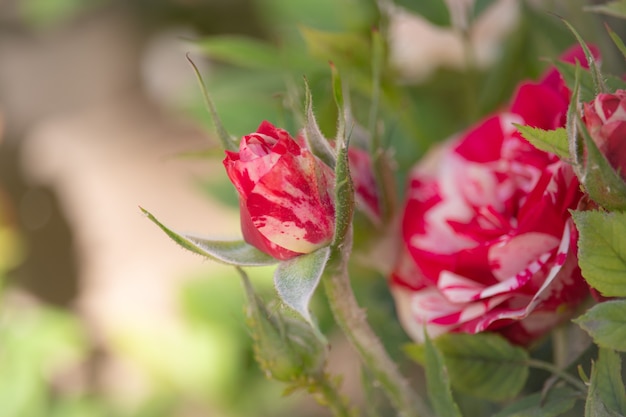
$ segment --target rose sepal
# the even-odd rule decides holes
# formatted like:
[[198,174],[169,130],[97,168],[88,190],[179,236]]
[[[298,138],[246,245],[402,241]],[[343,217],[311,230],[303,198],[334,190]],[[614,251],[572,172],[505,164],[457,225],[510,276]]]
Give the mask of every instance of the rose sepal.
[[589,69],[589,71],[592,77],[594,87],[596,91],[596,94],[602,92],[607,92],[607,87],[604,80],[603,76],[600,71],[598,64],[594,55],[591,50],[587,44],[573,26],[566,20],[562,19],[563,22],[572,33],[581,47],[585,55]]
[[586,156],[580,180],[589,196],[597,203],[608,210],[617,210],[622,211],[626,210],[626,184],[607,159],[602,153],[590,135],[582,120],[578,116],[578,130],[582,138],[586,152]]
[[164,225],[153,215],[140,206],[142,213],[168,235],[171,239],[182,247],[190,251],[217,262],[229,265],[238,266],[265,266],[277,264],[278,260],[262,252],[246,242],[237,240],[231,241],[210,240],[192,235],[175,232]]
[[297,312],[317,332],[321,334],[317,328],[317,325],[309,310],[310,301],[319,283],[329,258],[331,249],[327,246],[310,253],[298,256],[288,260],[280,262],[274,274],[274,282],[276,290],[281,300],[288,306]]
[[[343,95],[343,88],[340,76],[336,67],[331,63],[333,92],[338,112],[338,122],[336,142],[336,148],[337,158],[335,168],[335,226],[333,240],[330,246],[335,250],[340,250],[347,235],[350,231],[353,217],[355,201],[354,190],[354,185],[350,174],[348,150],[349,145],[349,141],[346,135],[346,124],[347,110]],[[351,248],[347,248],[344,250],[351,250]]]
[[218,113],[215,105],[208,92],[208,90],[198,68],[187,54],[187,59],[192,67],[201,90],[204,102],[216,130],[219,138],[224,149],[234,151],[237,149],[237,143],[234,137],[229,134],[225,128]]
[[316,120],[313,109],[313,101],[311,92],[307,80],[305,79],[305,100],[306,123],[303,130],[305,140],[310,151],[327,165],[334,169],[336,160],[336,155],[331,145],[321,132]]

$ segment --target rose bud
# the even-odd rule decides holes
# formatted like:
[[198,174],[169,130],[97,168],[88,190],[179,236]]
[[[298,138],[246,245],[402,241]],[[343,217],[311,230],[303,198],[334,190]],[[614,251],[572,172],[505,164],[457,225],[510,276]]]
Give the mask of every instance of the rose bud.
[[413,169],[410,175],[402,224],[403,252],[391,277],[391,286],[400,320],[408,334],[418,342],[423,341],[424,327],[432,338],[447,332],[475,333],[485,331],[497,331],[514,343],[528,345],[571,316],[574,308],[590,293],[577,264],[576,251],[577,232],[568,211],[577,207],[582,196],[579,183],[570,166],[552,154],[536,149],[520,135],[513,123],[554,130],[564,124],[570,93],[551,72],[542,82],[521,84],[508,110],[487,118],[466,132],[438,147]]
[[239,152],[226,151],[226,157],[223,162],[229,177],[239,194],[240,204],[241,227],[245,241],[262,251],[278,259],[283,260],[311,252],[330,243],[333,237],[334,225],[334,205],[333,200],[334,172],[310,152],[304,145],[297,142],[284,130],[264,120],[258,128],[256,132],[243,137],[240,144]]
[[594,141],[605,155],[613,167],[626,179],[626,90],[618,90],[613,94],[599,94],[593,101],[584,104],[584,121],[589,132]]
[[255,292],[248,278],[244,276],[243,281],[246,298],[246,306],[245,311],[247,327],[252,337],[255,358],[268,378],[286,382],[294,382],[311,377],[318,378],[323,372],[327,357],[328,349],[327,344],[317,336],[310,325],[301,319],[284,314],[281,310],[271,310]]

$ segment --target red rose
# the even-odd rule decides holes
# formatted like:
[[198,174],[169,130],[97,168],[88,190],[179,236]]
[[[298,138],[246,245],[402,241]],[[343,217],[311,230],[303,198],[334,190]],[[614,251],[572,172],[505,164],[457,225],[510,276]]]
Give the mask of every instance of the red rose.
[[613,94],[599,94],[593,101],[584,104],[584,117],[585,123],[592,137],[598,146],[605,155],[614,168],[620,171],[623,178],[626,178],[626,90],[618,90]]
[[[582,195],[578,181],[569,165],[551,154],[536,149],[519,134],[513,123],[554,130],[564,124],[570,94],[561,79],[550,72],[541,82],[521,84],[509,109],[487,118],[463,134],[439,147],[414,168],[410,176],[402,228],[404,252],[391,278],[391,284],[401,322],[410,336],[418,341],[422,340],[425,326],[432,338],[447,332],[475,333],[488,330],[498,331],[515,343],[528,344],[564,319],[589,292],[576,261],[576,231],[568,210],[576,208]],[[571,56],[585,62],[580,52]]]
[[297,142],[284,130],[275,127],[264,120],[255,133],[242,137],[239,152],[226,151],[226,157],[223,162],[229,177],[239,193],[240,203],[241,226],[245,241],[277,259],[284,260],[313,251],[330,243],[334,229],[334,203],[333,198],[334,172],[316,157],[305,147]]

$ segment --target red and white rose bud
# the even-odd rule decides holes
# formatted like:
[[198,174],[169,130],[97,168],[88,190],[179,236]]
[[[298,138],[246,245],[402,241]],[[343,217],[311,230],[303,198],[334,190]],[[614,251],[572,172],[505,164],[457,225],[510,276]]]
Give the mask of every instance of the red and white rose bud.
[[587,128],[592,138],[599,148],[605,155],[613,167],[620,172],[623,178],[626,178],[626,90],[618,90],[611,94],[599,94],[593,101],[584,104],[584,120]]
[[582,195],[578,181],[570,166],[555,156],[535,148],[520,135],[513,123],[527,125],[547,130],[563,126],[570,96],[562,81],[550,73],[542,82],[521,84],[508,111],[487,118],[467,132],[439,147],[414,168],[410,175],[402,227],[404,250],[390,281],[400,320],[408,334],[417,341],[423,341],[424,327],[432,338],[447,332],[475,333],[485,331],[498,331],[514,343],[526,345],[547,332],[570,315],[573,309],[589,292],[578,266],[576,256],[577,232],[568,211],[577,207]]
[[334,225],[334,204],[333,200],[334,172],[310,152],[304,145],[297,142],[284,130],[264,120],[255,133],[244,136],[241,141],[239,152],[226,151],[226,157],[223,161],[227,174],[237,190],[240,198],[241,227],[245,241],[277,259],[284,260],[303,254],[309,253],[330,243],[333,237]]

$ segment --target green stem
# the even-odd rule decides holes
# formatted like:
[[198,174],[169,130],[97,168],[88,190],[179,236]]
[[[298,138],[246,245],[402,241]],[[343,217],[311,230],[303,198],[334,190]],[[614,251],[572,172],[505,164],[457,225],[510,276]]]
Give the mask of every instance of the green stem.
[[587,392],[587,386],[581,381],[572,375],[568,373],[554,365],[550,363],[535,359],[530,359],[526,362],[528,366],[547,371],[557,376],[582,392],[585,393]]
[[320,378],[310,385],[310,389],[315,399],[322,405],[331,410],[334,417],[354,417],[356,409],[351,409],[345,397],[341,395],[337,386],[333,383],[330,375],[325,375]]
[[351,241],[350,232],[343,243],[343,248],[339,247],[334,248],[322,280],[330,306],[336,321],[342,329],[347,338],[360,356],[361,360],[379,382],[400,417],[414,417],[431,415],[421,398],[411,388],[408,382],[399,371],[397,366],[388,355],[380,340],[367,322],[365,311],[359,307],[350,284],[347,266],[347,261],[350,251]]

